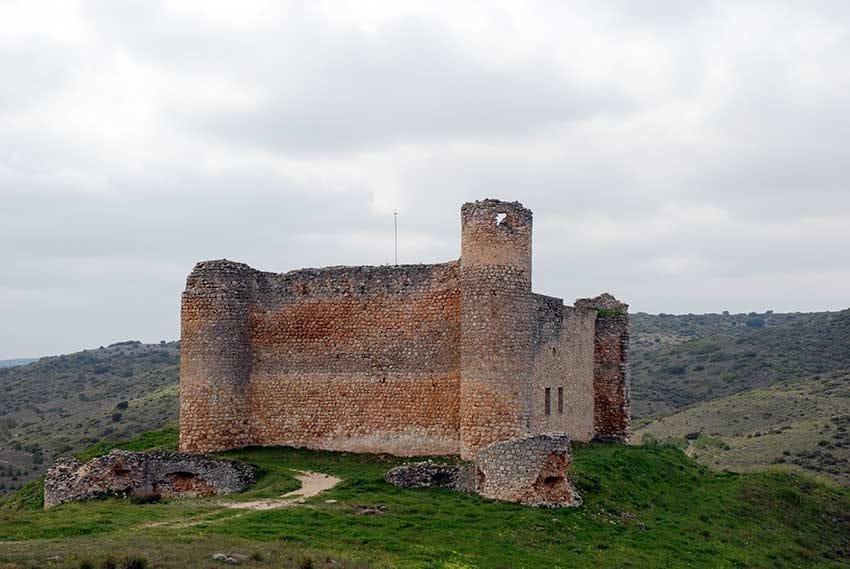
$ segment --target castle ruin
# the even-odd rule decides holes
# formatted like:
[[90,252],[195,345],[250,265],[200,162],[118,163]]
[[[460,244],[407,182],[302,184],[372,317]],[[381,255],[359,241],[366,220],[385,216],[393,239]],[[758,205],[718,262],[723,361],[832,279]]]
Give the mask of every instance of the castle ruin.
[[489,444],[534,435],[567,435],[574,441],[629,439],[630,407],[627,355],[628,335],[627,305],[606,294],[565,306],[561,299],[531,292],[532,212],[519,204],[487,199],[463,205],[461,213],[462,233],[460,260],[440,264],[306,269],[279,274],[264,272],[227,260],[199,262],[188,278],[182,302],[180,433],[180,450],[206,452],[255,445],[288,445],[340,451],[386,453],[403,456],[458,455],[470,461]]

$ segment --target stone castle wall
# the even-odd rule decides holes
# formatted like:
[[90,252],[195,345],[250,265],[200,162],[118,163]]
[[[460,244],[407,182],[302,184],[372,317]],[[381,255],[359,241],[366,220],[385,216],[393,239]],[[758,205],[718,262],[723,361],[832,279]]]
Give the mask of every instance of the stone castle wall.
[[[309,446],[315,448],[362,452],[388,452],[401,455],[459,453],[459,399],[460,299],[458,263],[392,267],[336,267],[279,274],[259,272],[239,263],[216,261],[197,264],[184,294],[181,387],[181,448],[188,450],[211,450],[251,444]],[[222,313],[222,299],[238,296],[239,302],[230,301]],[[230,374],[236,381],[219,383],[218,378]]]
[[188,278],[182,308],[180,447],[186,451],[214,451],[254,444],[303,446],[333,450],[418,455],[460,454],[463,459],[474,459],[478,449],[495,442],[538,433],[566,433],[579,442],[597,436],[621,440],[628,437],[627,306],[606,295],[567,308],[561,299],[531,293],[531,212],[517,203],[486,200],[465,205],[461,211],[462,253],[460,261],[431,265],[307,269],[281,274],[262,272],[232,261],[199,262]]
[[565,307],[561,299],[535,294],[537,314],[533,348],[533,374],[531,400],[531,433],[568,433],[573,441],[590,441],[594,435],[594,359],[596,310]]
[[292,444],[335,450],[366,452],[388,452],[399,455],[458,453],[460,300],[458,263],[440,265],[366,268],[335,268],[278,275],[257,273],[257,294],[250,320],[253,355],[248,403],[251,411],[251,439],[262,445]]
[[596,310],[597,314],[595,329],[593,390],[594,396],[594,437],[599,440],[608,440],[626,442],[630,439],[631,416],[630,383],[628,360],[629,335],[628,328],[628,305],[617,300],[607,293],[595,298],[576,300],[576,307]]

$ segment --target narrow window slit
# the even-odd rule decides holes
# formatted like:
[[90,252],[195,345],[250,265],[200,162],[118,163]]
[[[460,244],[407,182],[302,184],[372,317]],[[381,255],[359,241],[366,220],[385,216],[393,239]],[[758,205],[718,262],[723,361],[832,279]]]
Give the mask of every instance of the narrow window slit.
[[563,414],[563,387],[558,387],[558,395],[557,393],[558,399],[557,403],[558,405],[558,415]]
[[551,412],[551,388],[547,387],[546,389],[545,387],[545,414],[550,416]]

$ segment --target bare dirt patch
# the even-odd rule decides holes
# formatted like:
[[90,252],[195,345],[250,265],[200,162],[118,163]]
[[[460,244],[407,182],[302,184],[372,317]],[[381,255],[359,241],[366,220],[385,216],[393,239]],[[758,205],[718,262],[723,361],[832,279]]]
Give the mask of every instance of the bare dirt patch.
[[[289,507],[302,504],[308,499],[318,495],[332,488],[341,482],[341,478],[310,471],[299,471],[295,478],[301,482],[301,488],[284,494],[277,499],[270,499],[240,502],[224,501],[218,501],[213,504],[229,509],[262,511]],[[203,516],[174,521],[153,522],[142,525],[141,528],[185,528],[211,522],[210,514],[201,515]],[[241,512],[227,518],[232,519],[241,516],[248,512]]]
[[241,502],[217,502],[221,506],[233,509],[266,510],[288,507],[299,504],[332,488],[340,482],[340,478],[315,472],[305,471],[294,476],[301,482],[301,488],[282,495],[277,499],[271,499]]

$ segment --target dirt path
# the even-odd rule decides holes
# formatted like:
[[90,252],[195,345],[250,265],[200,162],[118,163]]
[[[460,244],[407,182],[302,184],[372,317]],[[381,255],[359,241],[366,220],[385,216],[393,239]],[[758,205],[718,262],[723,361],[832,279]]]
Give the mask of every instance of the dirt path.
[[218,502],[217,504],[231,509],[267,510],[287,507],[299,504],[336,486],[342,480],[336,477],[314,472],[304,471],[295,476],[301,483],[301,488],[284,494],[280,498],[242,502]]
[[[310,471],[298,471],[295,477],[301,482],[301,488],[284,494],[277,499],[271,499],[239,502],[231,501],[221,501],[213,502],[217,505],[228,509],[251,510],[257,511],[283,508],[301,504],[310,498],[318,495],[332,488],[341,482],[340,478]],[[204,514],[199,517],[180,520],[173,520],[143,524],[141,528],[158,528],[162,527],[175,528],[181,528],[190,527],[211,522],[210,514]],[[223,518],[228,520],[240,517],[248,512],[244,512]]]

